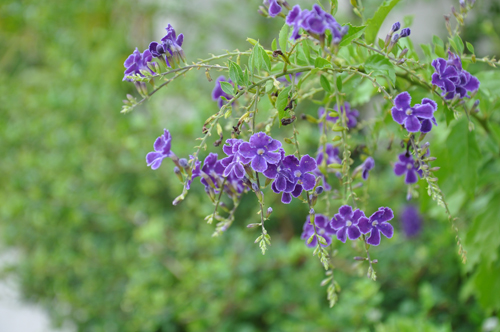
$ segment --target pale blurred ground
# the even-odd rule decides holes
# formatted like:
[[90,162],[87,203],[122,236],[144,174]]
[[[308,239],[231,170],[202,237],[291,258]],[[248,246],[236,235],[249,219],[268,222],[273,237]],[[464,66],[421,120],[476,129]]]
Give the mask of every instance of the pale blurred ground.
[[[74,330],[69,326],[62,329],[55,329],[51,327],[47,313],[38,305],[21,300],[17,280],[10,279],[8,280],[0,280],[0,332],[70,332]],[[390,13],[379,31],[379,37],[383,39],[394,22],[399,21],[403,23],[404,16],[414,15],[411,37],[414,44],[430,43],[433,34],[438,34],[441,38],[445,36],[443,15],[451,12],[451,5],[455,4],[458,9],[458,1],[445,0],[433,1],[406,1],[396,10]],[[220,3],[220,0],[195,0],[193,9],[197,10],[200,14],[212,7],[213,3]],[[214,52],[219,49],[231,49],[231,45],[223,39],[219,38],[214,34],[213,47]],[[236,29],[243,37],[251,22],[252,18],[248,15],[246,20],[239,20]],[[13,252],[3,253],[0,257],[0,268],[17,257]],[[343,14],[347,13],[351,7],[349,0],[339,0],[339,12]],[[161,35],[164,29],[165,19],[159,19],[156,35]],[[183,31],[185,35],[196,33],[198,27],[193,27],[192,31]],[[175,26],[175,22],[169,17],[171,23]],[[253,11],[250,15],[256,15]],[[293,0],[288,2],[293,4]]]

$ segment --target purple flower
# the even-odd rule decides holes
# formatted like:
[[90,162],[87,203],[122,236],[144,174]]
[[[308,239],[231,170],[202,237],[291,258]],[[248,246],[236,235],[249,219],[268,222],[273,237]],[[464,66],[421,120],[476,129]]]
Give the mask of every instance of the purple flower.
[[221,97],[223,97],[227,100],[231,100],[233,96],[231,96],[224,92],[221,87],[221,82],[226,82],[233,84],[231,83],[233,82],[229,79],[226,81],[226,78],[223,76],[221,76],[217,78],[215,82],[215,86],[212,92],[212,100],[217,101],[218,103],[219,108],[220,108],[227,102]]
[[282,7],[280,5],[277,0],[264,0],[264,2],[262,2],[266,5],[269,5],[269,14],[271,17],[275,17],[277,15],[282,11]]
[[281,148],[281,142],[270,137],[263,132],[255,133],[250,137],[249,142],[243,142],[239,147],[239,153],[245,158],[251,160],[251,166],[254,171],[263,173],[268,168],[268,164],[277,164],[281,160],[280,153],[272,152]]
[[300,6],[296,5],[289,13],[286,19],[287,24],[294,27],[291,38],[296,39],[300,38],[299,29],[302,28],[312,34],[323,36],[326,30],[330,30],[333,36],[333,42],[337,44],[339,43],[348,30],[348,26],[343,27],[329,14],[324,11],[319,5],[315,4],[311,11],[305,10],[301,11]]
[[446,60],[442,58],[439,58],[432,61],[432,65],[436,71],[432,76],[432,84],[433,84],[441,88],[444,94],[445,93],[451,92],[455,91],[455,84],[458,78],[458,72],[456,66],[448,66]]
[[307,155],[302,156],[300,162],[294,155],[289,155],[284,158],[283,163],[284,166],[291,171],[294,178],[298,181],[298,185],[301,185],[304,190],[308,191],[314,188],[315,184],[315,176],[310,173],[317,169],[317,165],[315,159]]
[[203,172],[200,181],[206,188],[214,186],[214,189],[219,189],[222,182],[222,178],[225,167],[222,165],[221,161],[217,159],[218,155],[215,153],[211,153],[204,159],[203,166],[201,170]]
[[185,62],[185,56],[183,51],[181,47],[183,43],[183,38],[184,38],[183,34],[176,35],[174,28],[169,24],[166,29],[167,33],[161,40],[164,50],[165,48],[167,58],[173,58],[176,63],[180,63],[180,59]]
[[176,157],[174,153],[171,150],[171,136],[168,130],[164,129],[164,134],[156,139],[154,146],[154,152],[149,152],[146,157],[147,166],[151,166],[152,169],[155,170],[159,168],[161,164],[163,159],[167,157]]
[[386,207],[380,207],[378,211],[372,214],[369,219],[365,217],[366,218],[360,218],[358,226],[360,230],[363,234],[372,233],[370,235],[365,242],[371,245],[378,246],[381,240],[380,233],[381,233],[388,238],[392,238],[394,231],[393,226],[387,222],[394,218],[393,212],[390,208]]
[[[190,188],[192,181],[196,178],[201,176],[201,171],[200,167],[201,165],[201,161],[197,160],[194,164],[194,169],[192,170],[190,179],[186,182],[185,188],[188,190],[190,190]],[[194,160],[194,157],[190,155],[190,160]]]
[[336,237],[345,244],[347,236],[350,240],[354,240],[362,236],[358,225],[361,218],[366,218],[364,212],[358,209],[353,212],[352,206],[344,205],[339,208],[339,213],[335,214],[331,221],[331,227],[336,230]]
[[404,125],[406,129],[410,132],[416,132],[420,131],[421,127],[421,123],[419,119],[433,119],[433,113],[435,110],[430,103],[426,103],[421,105],[417,104],[412,107],[410,106],[411,98],[408,92],[402,92],[394,99],[394,103],[395,107],[392,108],[392,116],[395,121],[399,124]]
[[285,151],[282,149],[280,149],[280,153],[281,157],[280,162],[276,164],[269,164],[267,170],[262,173],[267,177],[274,180],[271,186],[272,190],[277,194],[283,192],[281,201],[285,204],[289,204],[292,199],[292,195],[297,198],[301,193],[303,188],[299,185],[297,185],[298,180],[293,176],[292,171],[288,168],[284,166],[283,161],[285,158]]
[[[314,219],[315,223],[316,229],[317,234],[323,237],[326,241],[326,245],[320,244],[323,247],[330,245],[332,241],[332,237],[336,232],[331,226],[328,217],[321,214],[316,214]],[[310,221],[310,215],[308,215],[305,223],[303,227],[303,231],[301,235],[301,239],[305,240],[307,247],[312,248],[317,246],[318,242],[317,236],[314,233],[314,227]],[[314,234],[313,240],[308,245],[307,240]]]
[[397,176],[400,176],[406,173],[405,182],[407,184],[417,183],[418,179],[417,174],[422,178],[422,170],[419,170],[415,165],[414,159],[410,154],[403,153],[398,156],[399,162],[395,163],[394,171]]
[[145,76],[141,72],[141,70],[146,70],[153,74],[155,72],[150,68],[148,67],[148,63],[152,62],[152,56],[149,50],[146,50],[142,53],[139,52],[137,47],[134,52],[128,57],[124,63],[125,68],[123,81],[133,81],[126,76],[131,76],[137,74],[143,77]]
[[[347,120],[347,124],[348,128],[352,128],[356,127],[357,123],[357,117],[359,117],[359,111],[355,109],[350,110],[350,104],[347,102],[345,102],[343,107],[342,105],[341,109],[340,114],[344,114],[344,108],[347,112],[346,111]],[[328,113],[326,116],[326,120],[330,122],[335,122],[340,119],[338,118],[340,117],[331,117]],[[318,117],[322,117],[326,110],[322,107],[318,109]],[[339,106],[335,105],[334,110],[338,112],[338,107]],[[323,124],[320,121],[319,126],[321,130]]]
[[245,170],[243,165],[248,164],[251,160],[244,157],[239,153],[239,147],[244,141],[240,139],[227,139],[225,144],[228,144],[223,146],[223,151],[229,156],[221,160],[221,164],[225,167],[223,174],[224,177],[229,177],[232,173],[236,178],[241,179],[245,176]]
[[468,96],[468,92],[472,92],[477,91],[480,85],[479,80],[463,69],[459,56],[449,52],[449,56],[448,60],[441,58],[433,60],[432,65],[436,71],[432,76],[432,83],[440,88],[446,100],[452,99],[457,95],[461,98]]
[[[421,122],[421,127],[420,132],[425,133],[426,133],[430,132],[433,126],[437,126],[437,122],[434,116],[432,118],[428,119],[423,118],[419,118],[420,124]],[[424,98],[423,100],[422,98],[422,105],[429,104],[432,108],[434,113],[437,109],[437,103],[434,101],[428,98]]]
[[[316,161],[318,167],[313,173],[313,174],[322,178],[324,187],[328,191],[332,189],[325,179],[325,175],[319,170],[319,167],[322,163],[324,159],[327,166],[333,164],[341,164],[342,162],[339,156],[339,150],[337,147],[333,147],[333,145],[328,143],[326,146],[324,153],[321,145],[318,149]],[[340,174],[339,172],[331,168],[327,168],[327,172],[334,172]],[[326,161],[324,158],[326,157]]]
[[372,157],[368,157],[361,166],[362,172],[362,176],[363,180],[367,180],[369,175],[369,172],[375,165],[374,159]]
[[408,238],[417,236],[421,232],[422,220],[421,216],[417,208],[411,205],[407,205],[403,210],[400,215],[400,220],[402,227],[403,231]]

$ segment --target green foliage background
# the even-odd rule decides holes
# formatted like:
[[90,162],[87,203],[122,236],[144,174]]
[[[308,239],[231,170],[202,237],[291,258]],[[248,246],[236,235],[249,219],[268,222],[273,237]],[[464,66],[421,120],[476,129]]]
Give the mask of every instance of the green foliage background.
[[[212,86],[201,71],[187,76],[129,115],[120,115],[121,101],[127,93],[136,94],[132,85],[122,82],[123,62],[136,45],[142,51],[150,40],[160,39],[154,22],[175,22],[176,31],[185,33],[185,51],[189,60],[203,58],[227,44],[234,48],[247,49],[246,37],[258,38],[267,46],[277,35],[282,21],[265,20],[254,12],[259,2],[219,2],[217,7],[192,9],[181,1],[155,5],[133,1],[5,1],[0,6],[0,130],[2,137],[0,171],[0,233],[2,246],[17,248],[22,258],[3,272],[17,276],[25,298],[41,303],[49,310],[56,325],[70,319],[80,331],[462,331],[478,330],[485,319],[500,313],[500,221],[499,149],[500,135],[498,93],[499,73],[477,63],[468,69],[473,73],[483,72],[480,114],[488,123],[470,134],[463,118],[446,127],[443,115],[431,143],[432,154],[438,157],[440,183],[457,220],[470,259],[466,265],[460,264],[453,233],[443,212],[427,196],[422,184],[420,206],[425,220],[422,234],[416,239],[405,239],[395,219],[396,236],[372,251],[377,260],[378,282],[367,280],[365,270],[351,261],[356,249],[338,246],[336,279],[343,288],[339,302],[329,310],[324,289],[319,286],[325,272],[299,238],[307,208],[296,200],[289,206],[280,205],[278,197],[269,192],[267,200],[274,210],[269,228],[274,243],[263,258],[253,241],[257,234],[244,226],[256,220],[256,199],[248,195],[238,212],[235,224],[221,238],[212,238],[213,227],[202,220],[213,209],[198,184],[181,205],[173,208],[170,201],[182,190],[167,161],[155,173],[146,167],[144,158],[164,126],[173,132],[175,152],[188,155],[205,119],[217,109],[209,97]],[[403,181],[392,174],[390,162],[394,162],[395,150],[387,151],[387,133],[374,138],[378,144],[377,167],[371,176],[369,209],[388,204],[398,213],[405,202]],[[498,4],[481,4],[463,39],[473,43],[484,38],[498,49]],[[317,140],[312,125],[299,123],[304,149],[313,154]],[[238,27],[239,14],[251,18],[250,31]],[[300,111],[316,116],[317,106],[304,104]],[[365,102],[359,91],[352,96],[359,105]],[[381,125],[397,129],[387,117]],[[367,10],[375,9],[377,1],[367,3]],[[198,35],[194,41],[189,33]]]

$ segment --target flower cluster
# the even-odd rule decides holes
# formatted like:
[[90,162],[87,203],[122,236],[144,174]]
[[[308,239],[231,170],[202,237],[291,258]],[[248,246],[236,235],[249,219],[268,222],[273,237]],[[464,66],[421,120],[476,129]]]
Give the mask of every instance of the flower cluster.
[[[355,109],[351,109],[349,103],[345,101],[344,106],[341,106],[340,110],[340,114],[343,115],[345,110],[346,114],[347,120],[347,127],[351,129],[352,128],[356,127],[357,123],[357,119],[359,116],[359,111]],[[339,117],[333,117],[328,114],[326,114],[326,120],[333,123],[337,122],[338,119],[339,121]],[[318,109],[318,117],[321,118],[325,113],[325,109],[322,107]],[[339,106],[335,105],[334,109],[338,114],[338,107]],[[319,124],[320,129],[322,129],[323,124],[321,121]]]
[[422,178],[423,173],[416,164],[412,156],[408,153],[403,153],[398,156],[399,160],[394,166],[394,173],[398,176],[402,176],[400,175],[406,174],[405,179],[405,183],[408,184],[416,183],[418,180],[417,174]]
[[137,49],[128,57],[124,63],[125,69],[123,81],[132,81],[128,76],[138,75],[145,78],[145,76],[141,71],[148,71],[152,74],[154,74],[153,70],[155,63],[152,62],[153,58],[158,58],[160,62],[170,68],[175,63],[179,64],[180,60],[185,61],[184,53],[181,47],[183,42],[183,34],[176,36],[176,32],[170,24],[166,27],[167,32],[166,36],[162,38],[160,43],[154,41],[149,44],[149,48],[142,53]]
[[325,12],[319,5],[315,4],[310,12],[308,9],[301,10],[299,5],[294,6],[292,10],[288,14],[286,18],[286,22],[289,26],[293,26],[293,30],[291,38],[296,40],[296,39],[300,38],[299,30],[301,28],[312,35],[324,39],[325,33],[326,30],[330,30],[333,37],[333,44],[339,44],[343,37],[348,31],[348,26],[342,27],[333,17],[333,16]]
[[432,84],[438,86],[442,91],[444,98],[449,100],[456,97],[461,99],[465,97],[469,97],[468,92],[474,92],[478,90],[480,83],[478,79],[462,68],[461,59],[456,55],[450,52],[449,53],[449,59],[447,60],[439,58],[432,61],[432,66],[436,69],[432,76]]
[[152,60],[152,55],[149,50],[145,50],[142,54],[137,47],[134,52],[128,57],[124,63],[125,70],[124,75],[123,81],[133,81],[126,77],[130,76],[137,75],[144,77],[144,74],[140,71],[148,71],[153,74],[153,70],[148,65]]
[[350,205],[345,205],[340,207],[337,214],[328,222],[328,218],[320,214],[316,215],[313,226],[308,215],[304,228],[300,239],[305,239],[307,247],[312,247],[316,246],[318,241],[316,235],[322,236],[325,240],[326,244],[320,244],[325,247],[330,244],[332,240],[332,236],[335,235],[339,241],[345,243],[347,239],[354,240],[360,238],[362,234],[370,234],[366,239],[366,243],[376,246],[380,244],[381,238],[380,233],[390,239],[393,235],[394,231],[392,225],[387,222],[394,218],[393,211],[387,207],[381,207],[368,218],[362,210],[356,209],[355,211]]
[[394,100],[394,106],[392,109],[392,116],[395,122],[399,124],[404,125],[408,132],[418,132],[420,131],[424,133],[428,132],[432,129],[432,125],[438,125],[433,115],[437,108],[437,104],[432,100],[427,98],[423,98],[421,104],[416,104],[412,107],[410,103],[411,101],[411,96],[406,91],[399,94]]

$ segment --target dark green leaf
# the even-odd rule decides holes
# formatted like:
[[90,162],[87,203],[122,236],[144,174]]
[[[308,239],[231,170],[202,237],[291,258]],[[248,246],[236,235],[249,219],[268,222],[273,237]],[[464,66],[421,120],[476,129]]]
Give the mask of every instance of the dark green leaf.
[[388,77],[392,84],[394,85],[396,80],[395,69],[392,63],[388,59],[383,56],[379,54],[374,54],[367,59],[365,63],[365,69],[368,73],[373,72],[373,75],[378,76]]
[[288,95],[291,88],[291,86],[284,88],[279,94],[276,101],[276,107],[278,111],[279,119],[279,123],[281,127],[281,119],[285,118],[286,114],[285,110],[284,110],[288,103]]
[[276,39],[277,38],[273,39],[271,46],[271,49],[274,51],[278,50],[277,49],[277,43]]
[[343,37],[341,42],[340,42],[339,46],[344,46],[350,44],[352,40],[353,40],[359,37],[363,32],[366,28],[366,26],[353,26],[349,23],[348,22],[349,29],[347,34]]
[[369,44],[373,43],[375,40],[379,30],[387,15],[392,9],[400,0],[386,0],[378,8],[373,17],[367,20],[367,26],[365,34],[366,42]]
[[449,155],[449,164],[453,166],[456,180],[471,198],[474,196],[477,178],[477,171],[481,157],[481,155],[476,140],[474,131],[470,132],[468,129],[468,124],[467,119],[464,117],[455,123],[446,141]]
[[321,75],[320,78],[320,83],[322,87],[326,92],[331,93],[331,87],[329,82],[327,78],[323,75]]

